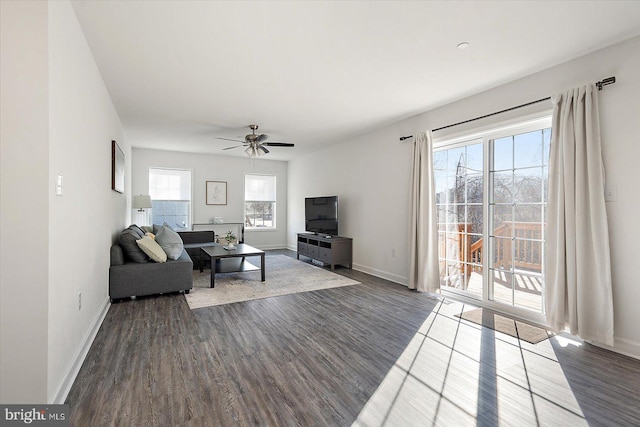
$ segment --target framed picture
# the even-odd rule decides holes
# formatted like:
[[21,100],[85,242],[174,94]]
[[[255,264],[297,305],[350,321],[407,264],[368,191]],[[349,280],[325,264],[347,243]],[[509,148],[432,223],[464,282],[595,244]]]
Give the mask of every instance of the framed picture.
[[206,205],[227,205],[227,182],[217,181],[206,181]]
[[112,190],[120,193],[124,193],[125,179],[125,159],[123,151],[120,148],[115,140],[112,140]]

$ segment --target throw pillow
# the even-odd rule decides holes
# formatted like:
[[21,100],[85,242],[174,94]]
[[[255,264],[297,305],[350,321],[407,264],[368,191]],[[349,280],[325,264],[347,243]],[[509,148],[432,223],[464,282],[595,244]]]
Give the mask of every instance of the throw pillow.
[[135,242],[140,239],[137,233],[130,229],[124,229],[121,233],[118,239],[119,244],[122,248],[126,258],[131,261],[138,263],[144,263],[148,262],[149,258],[138,246]]
[[147,236],[146,236],[136,241],[136,244],[154,261],[158,263],[163,263],[167,261],[167,255],[159,245],[154,240]]
[[141,237],[144,237],[145,233],[140,227],[135,224],[133,224],[128,227],[128,228],[133,231]]
[[155,239],[155,235],[153,233],[149,232],[148,232],[146,233],[145,234],[145,235],[153,239],[154,241]]
[[181,255],[184,249],[183,241],[177,232],[173,231],[170,227],[164,226],[163,225],[156,235],[155,240],[161,247],[165,252],[170,259],[177,260]]
[[155,234],[157,234],[162,227],[164,226],[168,227],[173,230],[173,229],[165,220],[162,225],[154,224],[153,223],[152,230],[153,228],[152,232]]

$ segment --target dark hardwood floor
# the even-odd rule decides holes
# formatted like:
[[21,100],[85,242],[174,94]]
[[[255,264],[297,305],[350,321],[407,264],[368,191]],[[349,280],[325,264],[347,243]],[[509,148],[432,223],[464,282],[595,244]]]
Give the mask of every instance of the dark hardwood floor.
[[350,425],[438,301],[426,296],[354,271],[339,268],[364,284],[200,309],[191,311],[181,294],[142,298],[112,305],[68,397],[74,425],[252,425]]
[[[520,394],[529,385],[528,406],[533,406],[534,421],[518,425],[565,425],[550,423],[547,408],[552,400],[561,401],[573,392],[578,408],[567,404],[564,412],[592,425],[634,425],[640,418],[640,362],[587,345],[560,345],[549,340],[535,346],[514,343],[512,338],[491,334],[493,352],[518,353],[523,365],[543,370],[551,362],[562,367],[552,375],[562,377],[561,381],[537,372],[528,373],[528,384],[510,377],[513,369],[501,374],[501,353],[493,355],[493,365],[475,356],[475,336],[487,338],[488,331],[454,316],[464,305],[433,299],[391,282],[341,267],[335,271],[362,282],[356,285],[192,310],[180,294],[144,298],[112,304],[68,397],[72,426],[177,426],[278,425],[322,426],[375,425],[459,425],[460,413],[477,425],[491,425],[515,419],[524,412],[516,399],[519,395],[499,396],[503,386],[481,387],[489,376],[503,380]],[[479,377],[469,374],[476,387],[467,393],[490,398],[497,408],[504,397],[515,408],[508,414],[486,416],[486,398],[468,408],[462,373],[475,364],[481,366]],[[411,397],[402,395],[407,385],[418,387]],[[446,368],[442,384],[432,384],[430,378],[441,377]],[[536,374],[544,377],[540,388],[535,388]],[[569,389],[554,387],[554,383],[569,382]],[[396,385],[393,375],[399,372],[402,386]],[[426,367],[419,368],[423,352],[426,356]],[[452,372],[456,362],[462,362],[464,367]],[[294,256],[293,251],[269,251]],[[568,421],[566,416],[558,415],[557,422]],[[410,401],[409,411],[399,404]],[[439,397],[436,407],[429,395]],[[417,416],[410,412],[422,404]],[[441,357],[449,363],[439,367]]]

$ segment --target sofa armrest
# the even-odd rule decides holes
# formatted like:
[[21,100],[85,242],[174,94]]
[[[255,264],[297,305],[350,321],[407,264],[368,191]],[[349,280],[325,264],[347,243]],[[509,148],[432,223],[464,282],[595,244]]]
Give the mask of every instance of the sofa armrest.
[[110,253],[110,265],[113,266],[124,265],[124,257],[122,249],[120,245],[116,244],[116,245],[111,246]]

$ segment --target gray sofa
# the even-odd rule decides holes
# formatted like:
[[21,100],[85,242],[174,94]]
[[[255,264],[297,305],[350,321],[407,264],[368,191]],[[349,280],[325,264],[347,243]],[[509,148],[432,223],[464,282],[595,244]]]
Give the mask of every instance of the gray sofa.
[[[118,242],[111,247],[110,254],[109,285],[109,294],[112,302],[125,298],[183,291],[187,294],[193,286],[193,263],[176,232],[164,230],[165,236],[169,233],[170,240],[164,240],[162,244],[171,243],[162,249],[158,246],[159,252],[169,251],[172,256],[166,256],[166,262],[157,262],[150,260],[149,256],[138,246],[143,238],[149,239],[141,228],[134,224],[123,230],[118,238]],[[159,233],[156,238],[160,239]]]
[[[162,263],[151,261],[144,255],[140,258],[131,256],[123,247],[123,235],[128,235],[130,242],[141,237],[145,231],[134,225],[122,232],[118,243],[114,244],[111,248],[110,256],[111,260],[109,274],[109,294],[112,302],[125,298],[183,291],[188,294],[193,285],[193,276],[194,260],[201,272],[210,260],[200,252],[202,247],[219,245],[213,241],[215,236],[213,231],[181,231],[177,232],[183,242],[184,249],[179,257],[175,260],[168,258],[166,262]],[[135,248],[135,244],[130,246],[129,251]]]
[[188,294],[193,285],[193,262],[185,250],[177,260],[168,259],[166,263],[158,263],[151,261],[144,263],[125,261],[122,248],[118,243],[111,247],[111,265],[109,271],[109,293],[111,301],[134,296],[142,296],[183,291]]

